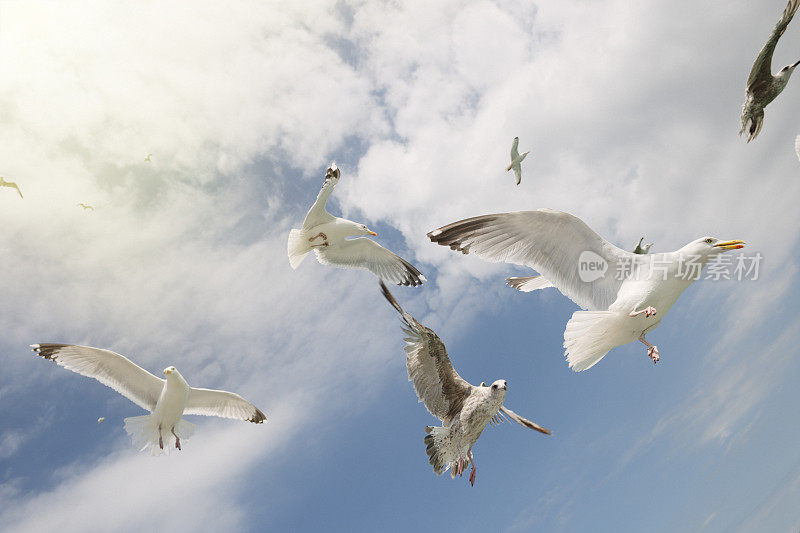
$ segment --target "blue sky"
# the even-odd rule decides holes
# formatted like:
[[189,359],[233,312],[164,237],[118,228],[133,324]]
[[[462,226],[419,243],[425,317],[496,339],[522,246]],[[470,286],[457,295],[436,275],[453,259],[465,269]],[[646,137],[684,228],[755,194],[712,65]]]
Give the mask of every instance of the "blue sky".
[[[429,2],[180,3],[0,3],[0,175],[19,184],[26,199],[0,189],[0,222],[4,228],[0,360],[0,525],[11,531],[355,530],[652,531],[797,531],[800,527],[800,437],[794,384],[800,379],[797,342],[800,164],[793,148],[800,108],[797,79],[767,108],[764,130],[749,146],[736,135],[748,70],[786,4],[742,1],[674,2],[477,0]],[[703,235],[743,239],[764,258],[758,281],[695,282],[650,336],[663,357],[655,367],[639,343],[617,348],[586,373],[573,373],[563,359],[563,329],[577,306],[553,289],[523,295],[503,285],[507,275],[527,275],[524,268],[486,263],[430,244],[426,231],[475,214],[541,208],[568,210],[622,248],[632,248],[643,234],[656,251],[673,250]],[[423,448],[424,426],[437,422],[418,403],[405,374],[401,325],[368,272],[330,269],[309,259],[293,272],[285,255],[288,230],[299,225],[333,159],[343,171],[329,209],[371,225],[381,243],[413,262],[430,281],[420,289],[394,288],[399,303],[442,337],[457,369],[470,382],[509,380],[508,407],[554,431],[549,438],[508,423],[486,430],[475,448],[477,484],[433,475]],[[122,418],[144,413],[104,386],[34,357],[27,345],[47,341],[87,344],[122,352],[153,373],[174,364],[192,385],[237,391],[268,414],[266,426],[197,417],[198,430],[179,453],[157,459],[135,451],[124,432]],[[777,46],[774,69],[797,60],[800,32],[795,20]],[[521,187],[505,169],[512,137],[532,153],[525,162]],[[76,202],[97,206],[85,214]]]

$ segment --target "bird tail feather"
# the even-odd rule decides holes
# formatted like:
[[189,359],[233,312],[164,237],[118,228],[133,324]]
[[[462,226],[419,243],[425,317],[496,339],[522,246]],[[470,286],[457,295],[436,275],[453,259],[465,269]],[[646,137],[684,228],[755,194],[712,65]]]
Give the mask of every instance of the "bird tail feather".
[[614,323],[619,316],[615,313],[604,311],[576,311],[567,324],[564,333],[564,341],[565,355],[570,368],[577,372],[589,369],[602,359],[610,350],[616,346],[630,342],[629,338],[621,339],[619,334],[615,335],[615,331],[621,331]]
[[[437,427],[427,426],[425,430],[427,434],[424,440],[426,447],[426,453],[429,457],[429,462],[433,467],[434,472],[439,475],[444,471],[450,470],[451,477],[455,478],[457,473],[454,467],[458,457],[458,448],[454,436],[449,427]],[[462,455],[466,458],[467,446],[462,451]]]
[[522,292],[530,292],[541,289],[552,287],[555,286],[547,279],[540,275],[533,275],[535,276],[519,277],[510,277],[506,279],[507,285],[519,290]]
[[[149,450],[150,455],[168,455],[171,447],[174,443],[174,438],[170,429],[164,427],[160,432],[157,425],[151,415],[145,415],[141,416],[124,418],[125,430],[130,436],[134,445],[141,451]],[[185,420],[181,419],[175,426],[174,431],[182,441],[190,438],[196,429],[196,425]]]
[[304,232],[299,229],[292,229],[289,234],[287,249],[290,264],[293,269],[296,269],[301,263],[306,256],[307,253],[312,250],[312,246],[307,239]]

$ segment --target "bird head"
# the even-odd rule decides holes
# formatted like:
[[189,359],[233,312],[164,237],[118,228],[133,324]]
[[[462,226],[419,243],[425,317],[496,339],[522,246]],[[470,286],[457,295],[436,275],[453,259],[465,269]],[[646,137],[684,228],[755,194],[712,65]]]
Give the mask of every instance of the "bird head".
[[180,374],[174,366],[170,366],[166,368],[165,368],[163,372],[166,378],[181,376],[180,375]]
[[490,387],[490,395],[499,395],[504,398],[507,391],[507,380],[496,380]]
[[744,248],[745,242],[741,240],[730,240],[724,241],[708,236],[706,236],[689,243],[680,250],[681,253],[688,256],[698,256],[705,261],[709,260],[721,253],[732,250]]
[[369,229],[366,225],[358,223],[353,223],[353,232],[349,235],[366,235],[377,236],[377,233]]
[[776,76],[776,77],[781,79],[785,83],[786,83],[796,67],[800,64],[800,60],[790,65],[783,67]]

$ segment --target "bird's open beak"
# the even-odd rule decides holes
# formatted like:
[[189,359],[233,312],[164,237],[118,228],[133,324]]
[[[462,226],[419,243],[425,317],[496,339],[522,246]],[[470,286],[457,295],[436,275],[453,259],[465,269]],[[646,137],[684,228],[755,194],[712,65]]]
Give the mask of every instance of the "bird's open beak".
[[171,372],[173,371],[168,369],[164,371],[164,374],[167,375],[173,373]]
[[377,233],[372,231],[369,231],[368,229],[368,234],[373,236],[377,236]]
[[721,242],[714,245],[714,247],[720,247],[724,251],[739,249],[744,248],[745,242],[741,240],[731,240],[729,241]]

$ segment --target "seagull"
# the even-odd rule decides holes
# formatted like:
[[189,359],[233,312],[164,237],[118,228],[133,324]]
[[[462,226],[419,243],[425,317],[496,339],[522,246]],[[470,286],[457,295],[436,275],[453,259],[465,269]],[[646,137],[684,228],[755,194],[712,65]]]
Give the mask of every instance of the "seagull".
[[466,254],[471,252],[486,261],[519,264],[536,270],[561,292],[584,310],[575,312],[566,326],[564,337],[565,356],[571,369],[581,371],[591,368],[613,348],[638,340],[647,346],[648,354],[655,364],[660,358],[658,349],[646,339],[645,335],[656,328],[680,295],[699,275],[705,265],[723,252],[743,248],[745,243],[740,240],[721,241],[711,237],[702,237],[673,252],[641,255],[622,250],[604,239],[578,218],[568,213],[547,209],[533,211],[503,213],[480,216],[452,223],[427,234],[431,241]]
[[782,68],[777,75],[772,75],[771,68],[772,56],[778,41],[785,31],[800,5],[800,0],[789,0],[788,4],[766,43],[759,54],[754,63],[747,81],[746,94],[746,99],[742,107],[740,136],[747,130],[748,134],[747,143],[757,137],[763,125],[764,117],[764,108],[778,96],[785,87],[795,68],[800,64],[800,60]]
[[170,447],[164,443],[164,438],[175,437],[175,447],[181,451],[181,439],[188,439],[194,431],[195,425],[180,418],[183,414],[214,416],[244,420],[255,423],[262,423],[267,419],[261,411],[238,395],[230,392],[190,387],[174,366],[169,366],[163,371],[166,379],[159,378],[138,366],[124,356],[108,350],[78,345],[44,343],[31,345],[35,353],[81,375],[93,378],[116,391],[152,414],[125,418],[125,429],[141,452],[148,448],[151,455],[168,454]]
[[88,209],[90,209],[93,211],[94,211],[94,207],[90,205],[88,205],[84,203],[79,203],[75,206],[83,207],[84,211]]
[[507,380],[497,380],[489,387],[483,382],[477,388],[464,380],[455,370],[444,345],[435,332],[419,323],[415,318],[401,308],[384,283],[380,281],[382,292],[391,305],[401,314],[406,344],[405,348],[407,373],[420,402],[424,403],[429,412],[442,421],[443,427],[427,426],[424,441],[429,461],[437,475],[450,469],[451,477],[462,475],[468,461],[472,468],[469,480],[474,487],[476,472],[472,448],[488,423],[502,423],[505,417],[531,429],[550,435],[549,430],[517,414],[503,405],[507,390]]
[[399,285],[414,286],[422,285],[426,279],[413,265],[371,240],[363,237],[352,239],[344,239],[349,236],[360,235],[378,235],[365,225],[331,215],[326,210],[326,203],[339,179],[340,171],[334,162],[327,170],[324,184],[315,202],[306,216],[301,229],[292,229],[289,235],[287,249],[290,265],[294,270],[298,267],[309,251],[314,250],[318,261],[322,264],[345,268],[357,268],[369,270],[379,277],[389,280]]
[[15,188],[19,194],[22,199],[24,197],[23,196],[18,186],[15,182],[11,182],[5,181],[5,180],[1,175],[0,177],[0,186],[7,187]]
[[795,140],[795,151],[798,158],[799,160],[800,158],[800,135],[798,135]]
[[104,422],[105,421],[105,417],[101,417],[97,419],[97,423],[100,424]]
[[151,156],[154,154],[148,154],[148,155],[144,160],[144,161],[149,162],[151,162]]
[[633,251],[633,253],[643,255],[647,254],[654,243],[651,243],[644,245],[643,244],[644,237],[642,237],[636,247]]
[[520,186],[521,180],[521,163],[530,152],[530,150],[522,154],[519,154],[518,149],[519,141],[519,137],[515,137],[512,144],[511,153],[511,163],[506,169],[507,172],[513,169],[516,177],[516,184]]

